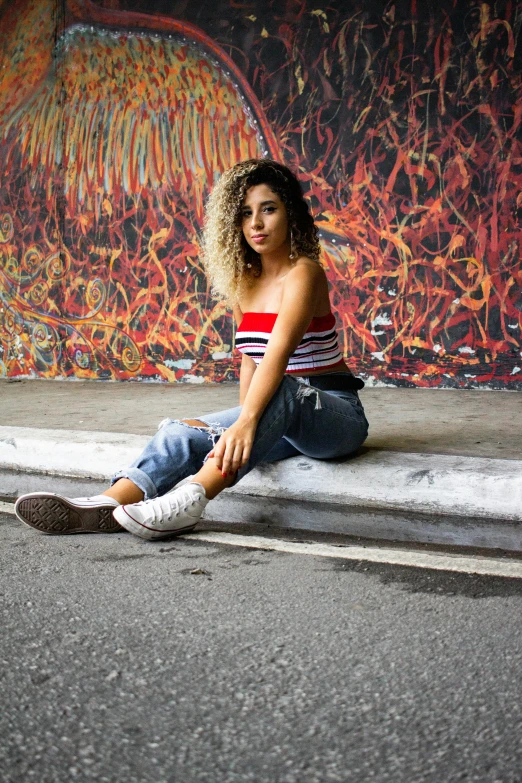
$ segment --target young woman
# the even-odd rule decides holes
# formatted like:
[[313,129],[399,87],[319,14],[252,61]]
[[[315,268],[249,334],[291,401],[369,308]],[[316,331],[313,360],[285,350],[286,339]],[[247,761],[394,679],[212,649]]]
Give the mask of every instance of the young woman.
[[20,497],[14,507],[19,519],[44,533],[113,532],[123,529],[147,539],[161,538],[194,528],[210,500],[235,483],[262,461],[273,461],[300,454],[319,459],[344,457],[358,449],[367,436],[368,425],[357,392],[364,384],[350,372],[340,353],[324,270],[318,260],[320,252],[317,231],[296,177],[288,168],[276,162],[264,159],[241,162],[223,174],[208,200],[204,236],[204,262],[216,294],[229,300],[237,325],[236,346],[242,355],[240,375],[240,406],[194,419],[166,420],[134,464],[114,476],[110,489],[96,497],[69,499],[53,493],[34,493]]

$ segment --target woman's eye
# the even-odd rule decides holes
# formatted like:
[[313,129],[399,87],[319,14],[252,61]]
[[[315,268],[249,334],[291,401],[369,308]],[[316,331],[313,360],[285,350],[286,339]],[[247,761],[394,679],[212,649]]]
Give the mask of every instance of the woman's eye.
[[267,207],[263,210],[266,212],[271,212],[275,211],[275,208],[273,207]]

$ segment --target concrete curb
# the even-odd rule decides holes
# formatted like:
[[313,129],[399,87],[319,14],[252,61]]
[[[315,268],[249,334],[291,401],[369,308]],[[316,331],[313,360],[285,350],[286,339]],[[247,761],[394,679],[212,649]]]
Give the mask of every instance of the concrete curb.
[[107,480],[121,467],[128,465],[137,457],[150,438],[143,436],[121,433],[112,433],[92,431],[79,431],[0,426],[0,469],[13,470],[59,476]]
[[[258,467],[233,488],[224,492],[207,508],[207,518],[234,521],[271,521],[275,524],[405,541],[409,540],[522,550],[522,461],[368,450],[356,458],[339,462],[321,461],[298,457]],[[132,462],[147,442],[147,437],[118,433],[56,430],[17,427],[0,427],[0,469],[83,479],[106,480],[119,468]],[[426,515],[426,519],[407,522],[401,515]],[[386,519],[374,517],[377,512],[387,514]]]

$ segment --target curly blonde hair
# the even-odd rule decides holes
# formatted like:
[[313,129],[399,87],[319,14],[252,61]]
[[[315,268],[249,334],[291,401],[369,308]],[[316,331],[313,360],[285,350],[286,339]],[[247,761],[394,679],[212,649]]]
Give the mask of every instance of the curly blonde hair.
[[261,274],[261,257],[247,243],[243,235],[241,208],[249,188],[264,183],[280,197],[286,207],[289,225],[292,231],[294,248],[298,255],[304,255],[315,260],[319,259],[320,251],[317,230],[298,179],[286,166],[268,159],[251,159],[237,164],[224,172],[214,187],[207,201],[203,235],[203,263],[212,284],[213,294],[219,298],[225,299],[232,305],[237,303],[244,285]]

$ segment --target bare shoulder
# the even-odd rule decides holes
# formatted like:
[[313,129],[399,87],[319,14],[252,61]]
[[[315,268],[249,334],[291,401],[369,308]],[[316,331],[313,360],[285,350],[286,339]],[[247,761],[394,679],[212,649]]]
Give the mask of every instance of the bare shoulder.
[[255,301],[256,291],[258,284],[258,278],[248,278],[248,277],[242,281],[242,284],[239,301],[234,305],[234,317],[237,319],[235,315],[237,310],[242,319],[244,313],[252,309],[252,302]]
[[320,262],[304,256],[303,256],[298,259],[293,267],[288,274],[285,282],[298,281],[304,281],[308,280],[315,282],[326,277],[324,270]]
[[288,297],[292,300],[308,300],[312,309],[311,316],[320,316],[330,312],[329,289],[328,282],[325,271],[320,262],[314,260],[307,257],[300,257],[286,277],[284,288],[284,297]]
[[324,295],[328,296],[328,285],[325,272],[320,262],[314,260],[307,257],[300,257],[287,275],[284,282],[284,290],[286,291],[298,288],[306,288],[313,289],[315,293],[322,299]]

